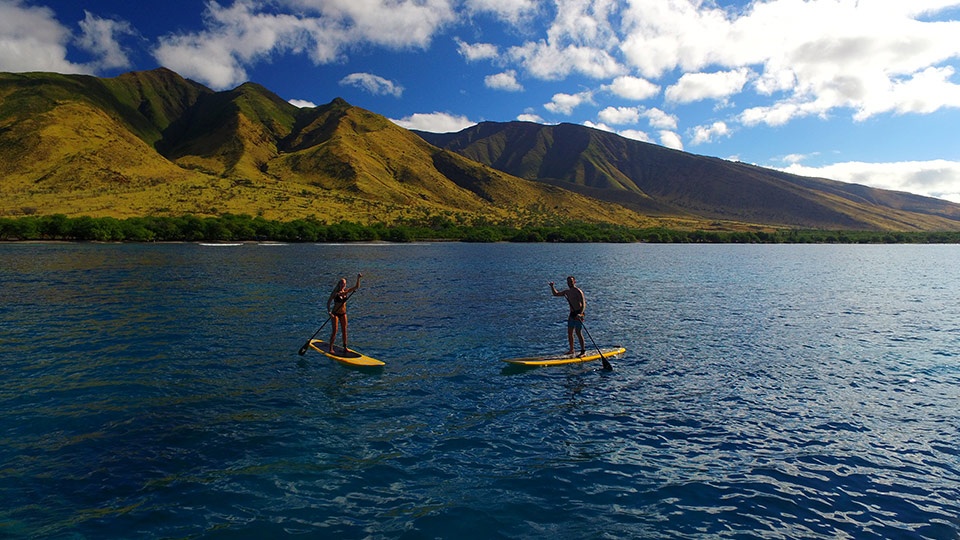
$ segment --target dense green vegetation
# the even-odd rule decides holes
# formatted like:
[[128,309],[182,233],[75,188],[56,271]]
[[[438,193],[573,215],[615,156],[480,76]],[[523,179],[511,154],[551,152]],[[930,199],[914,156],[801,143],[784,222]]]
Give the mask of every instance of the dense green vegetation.
[[434,217],[391,226],[383,224],[364,225],[348,222],[328,224],[309,218],[283,222],[245,215],[229,215],[201,218],[195,216],[130,218],[126,219],[81,217],[71,218],[59,215],[0,218],[0,241],[93,241],[116,242],[201,241],[353,242],[370,241],[408,242],[418,240],[450,240],[470,242],[581,242],[722,243],[960,243],[960,232],[910,232],[791,230],[735,232],[673,230],[661,228],[638,229],[615,225],[573,222],[521,227],[491,223],[476,223],[465,225],[443,217]]

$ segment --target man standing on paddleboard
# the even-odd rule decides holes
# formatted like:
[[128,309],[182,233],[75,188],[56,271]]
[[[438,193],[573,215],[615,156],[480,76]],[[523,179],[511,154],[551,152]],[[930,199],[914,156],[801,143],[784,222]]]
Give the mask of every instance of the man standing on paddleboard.
[[329,352],[334,354],[334,343],[338,328],[338,323],[342,328],[341,332],[343,345],[345,351],[348,347],[348,342],[346,303],[350,295],[360,287],[360,281],[363,274],[357,274],[356,286],[347,288],[346,278],[341,278],[330,295],[327,302],[327,310],[330,315],[330,319],[332,323],[332,330],[329,342]]
[[569,348],[567,354],[573,355],[575,351],[574,346],[574,330],[579,340],[581,351],[579,356],[585,355],[585,345],[582,332],[585,306],[585,297],[583,291],[576,286],[576,279],[572,276],[568,276],[567,281],[568,289],[559,292],[555,287],[554,281],[549,283],[553,296],[562,296],[566,298],[570,308],[570,312],[567,323],[567,329]]

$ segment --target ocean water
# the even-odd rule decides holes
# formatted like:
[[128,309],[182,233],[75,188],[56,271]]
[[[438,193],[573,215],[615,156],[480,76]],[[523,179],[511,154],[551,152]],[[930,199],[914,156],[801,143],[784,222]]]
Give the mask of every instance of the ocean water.
[[[960,246],[707,245],[547,245],[430,243],[410,244],[204,246],[200,245],[0,244],[0,538],[511,538],[877,538],[960,539]],[[587,295],[587,345],[623,345],[628,351],[604,373],[598,363],[517,371],[500,359],[565,350],[565,300],[549,296],[548,281],[560,283],[574,274]],[[299,357],[298,348],[324,323],[324,300],[338,277],[353,278],[364,273],[363,285],[349,302],[350,346],[387,363],[375,371],[346,368],[313,351]]]

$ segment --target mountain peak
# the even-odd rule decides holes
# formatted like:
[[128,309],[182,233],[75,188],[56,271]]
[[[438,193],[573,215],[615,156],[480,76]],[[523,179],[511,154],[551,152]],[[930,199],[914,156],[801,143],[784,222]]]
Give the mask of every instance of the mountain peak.
[[275,219],[311,217],[325,221],[394,222],[440,216],[466,221],[481,219],[522,224],[575,220],[646,226],[681,223],[688,228],[788,227],[907,230],[960,230],[960,205],[923,197],[810,178],[682,152],[570,123],[548,126],[527,122],[484,122],[457,133],[415,135],[375,113],[356,107],[339,97],[322,106],[300,109],[253,81],[219,93],[163,67],[104,79],[89,76],[49,74],[0,74],[0,215],[54,214],[126,217],[148,215],[241,213]]

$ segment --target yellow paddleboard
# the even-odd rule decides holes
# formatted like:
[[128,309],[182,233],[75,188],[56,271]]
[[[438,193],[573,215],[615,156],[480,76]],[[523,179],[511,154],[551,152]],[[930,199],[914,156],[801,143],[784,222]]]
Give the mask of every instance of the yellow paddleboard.
[[328,343],[319,339],[312,339],[309,343],[310,347],[330,358],[341,363],[352,366],[370,367],[386,365],[381,361],[364,355],[356,351],[338,346],[334,346],[332,354]]
[[[531,366],[550,366],[580,363],[598,360],[602,357],[595,348],[592,352],[588,350],[583,356],[560,354],[520,358],[504,359],[501,361],[516,365]],[[621,355],[625,352],[626,348],[617,346],[618,347],[605,347],[600,349],[604,358],[609,359]]]

